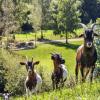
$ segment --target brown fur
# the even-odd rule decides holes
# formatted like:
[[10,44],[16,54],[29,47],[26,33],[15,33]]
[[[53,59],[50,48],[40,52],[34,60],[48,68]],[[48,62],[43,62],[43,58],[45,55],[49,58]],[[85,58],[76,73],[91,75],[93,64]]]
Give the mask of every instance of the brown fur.
[[34,87],[35,89],[37,82],[36,77],[36,73],[34,73],[30,76],[28,76],[28,80],[25,81],[25,84],[28,89],[29,87],[30,92]]
[[80,37],[84,37],[84,44],[78,48],[76,58],[76,66],[75,71],[76,77],[76,81],[78,81],[78,74],[79,68],[80,68],[82,79],[82,81],[85,81],[86,78],[89,72],[90,72],[90,81],[92,82],[94,67],[95,69],[95,64],[97,60],[97,53],[93,42],[94,38],[94,36],[100,36],[94,32],[94,29],[97,24],[95,24],[95,23],[91,25],[91,28],[88,28],[85,24],[81,23],[78,24],[81,25],[84,29],[84,33],[79,36]]
[[91,73],[90,81],[91,80],[92,82],[93,73],[94,67],[95,69],[95,65],[97,58],[97,54],[96,50],[94,46],[91,47],[93,48],[87,48],[83,45],[79,47],[77,51],[76,60],[76,67],[75,71],[76,75],[76,79],[78,82],[78,75],[79,67],[81,72],[82,77],[82,81],[85,81],[85,79],[89,72]]
[[25,65],[26,67],[26,69],[28,73],[28,75],[25,81],[25,87],[29,89],[31,92],[33,88],[34,89],[35,88],[37,83],[36,76],[36,72],[34,70],[34,66],[40,63],[39,62],[39,61],[34,62],[32,61],[27,61],[27,63],[23,62],[20,62],[21,65]]
[[[56,54],[52,55],[53,58],[52,60],[53,60],[53,64],[54,64],[54,69],[51,77],[52,78],[52,85],[53,85],[53,89],[58,89],[59,86],[58,85],[60,85],[60,84],[63,86],[64,85],[64,81],[63,81],[63,69],[61,67],[58,66],[61,64],[61,59],[59,58],[59,56],[58,56],[58,58],[57,57],[55,57]],[[59,55],[57,54],[57,55]]]

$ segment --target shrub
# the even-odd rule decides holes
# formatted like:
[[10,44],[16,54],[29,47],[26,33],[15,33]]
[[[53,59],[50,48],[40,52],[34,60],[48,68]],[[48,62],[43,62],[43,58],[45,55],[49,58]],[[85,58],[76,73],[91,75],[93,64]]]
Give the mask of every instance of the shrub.
[[24,58],[21,58],[21,57],[17,55],[12,52],[6,51],[8,50],[3,50],[3,63],[4,67],[6,70],[5,69],[5,74],[4,79],[6,79],[5,90],[6,92],[6,90],[10,92],[13,92],[15,94],[20,94],[24,93],[24,83],[25,77],[26,75],[24,74],[26,74],[24,68],[19,65],[19,61],[20,61]]
[[4,77],[5,75],[5,71],[2,60],[2,50],[0,48],[0,93],[3,92],[5,87],[6,81]]
[[[21,95],[25,93],[24,81],[25,81],[27,75],[25,74],[27,74],[26,69],[25,67],[20,65],[19,62],[24,60],[25,62],[25,59],[11,51],[7,50],[3,50],[3,63],[6,70],[4,78],[6,79],[6,84],[4,84],[5,86],[5,90],[13,93],[19,95]],[[47,79],[48,75],[48,73],[45,73],[43,67],[40,66],[37,72],[41,75],[43,82],[41,92],[48,91],[52,90],[51,89],[51,83],[49,79]]]
[[[97,66],[100,67],[100,37],[98,37],[95,42],[96,44],[96,45],[98,56]],[[97,19],[97,24],[99,24],[99,26],[97,30],[97,32],[100,36],[100,18]]]

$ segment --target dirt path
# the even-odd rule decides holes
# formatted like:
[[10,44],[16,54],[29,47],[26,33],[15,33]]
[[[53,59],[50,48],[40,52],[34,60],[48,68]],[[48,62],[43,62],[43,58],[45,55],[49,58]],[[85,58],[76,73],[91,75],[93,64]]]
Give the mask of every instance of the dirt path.
[[[68,39],[68,42],[79,41],[83,40],[83,38],[76,38],[72,39]],[[63,40],[52,40],[54,41],[63,42],[67,41],[65,39]]]
[[[38,43],[56,43],[60,42],[65,43],[66,42],[65,38],[64,40],[46,40],[36,42]],[[77,38],[73,39],[68,39],[68,42],[80,41],[84,39],[82,38]]]

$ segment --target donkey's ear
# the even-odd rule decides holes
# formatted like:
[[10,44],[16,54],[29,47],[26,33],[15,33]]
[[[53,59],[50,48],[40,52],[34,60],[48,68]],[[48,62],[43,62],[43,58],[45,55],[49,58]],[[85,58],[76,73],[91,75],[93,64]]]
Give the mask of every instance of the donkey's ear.
[[24,62],[20,62],[20,65],[26,65],[26,63]]
[[79,38],[83,37],[84,35],[85,34],[81,34],[80,36],[79,34]]
[[41,62],[39,61],[37,61],[33,63],[33,65],[37,65]]
[[98,37],[99,35],[97,33],[93,33],[95,34],[93,35]]

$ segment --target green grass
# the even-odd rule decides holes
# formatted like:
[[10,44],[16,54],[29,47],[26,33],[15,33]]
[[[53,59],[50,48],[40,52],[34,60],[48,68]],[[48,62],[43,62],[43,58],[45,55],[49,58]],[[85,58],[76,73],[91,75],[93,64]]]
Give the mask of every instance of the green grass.
[[46,44],[39,44],[36,49],[26,50],[18,51],[17,53],[21,54],[22,55],[28,56],[29,58],[33,57],[35,61],[36,60],[39,60],[40,62],[39,66],[42,66],[44,70],[46,69],[47,74],[48,72],[51,73],[52,68],[53,70],[53,65],[52,61],[50,57],[51,57],[51,53],[50,55],[51,52],[56,52],[61,54],[66,61],[66,65],[70,74],[72,75],[74,72],[75,64],[75,60],[76,50],[78,47],[82,42],[83,41],[79,41],[77,42],[72,42],[68,44],[60,43],[54,44],[56,43]]
[[[37,33],[32,33],[22,34],[16,34],[16,38],[19,42],[20,39],[20,41],[33,40],[35,39],[35,34],[36,34],[36,37],[37,39],[41,37],[41,33],[38,31]],[[43,31],[43,34],[44,38],[52,40],[63,39],[64,37],[62,39],[60,35],[54,35],[52,30],[46,30],[48,31]]]
[[[34,60],[40,60],[40,65],[36,67],[38,67],[42,66],[43,70],[44,68],[44,73],[46,80],[47,80],[51,81],[50,76],[53,69],[53,65],[52,61],[50,57],[51,56],[50,53],[53,52],[61,53],[63,57],[64,57],[66,61],[66,65],[69,73],[69,77],[71,74],[71,76],[75,76],[75,62],[76,50],[81,43],[82,45],[82,41],[74,41],[76,42],[71,42],[68,44],[60,43],[54,44],[56,43],[44,44],[39,44],[36,49],[28,50],[19,51],[16,53],[23,55],[27,55],[30,59],[33,55]],[[84,84],[79,84],[74,87],[70,88],[68,88],[66,87],[60,90],[52,91],[52,90],[49,92],[45,92],[34,96],[33,94],[31,98],[35,100],[100,100],[100,87],[99,82],[97,82],[95,81],[92,85],[88,82]],[[17,97],[13,99],[17,100],[24,100],[25,98],[23,95],[22,97]],[[28,100],[31,100],[29,97]]]
[[[95,82],[92,84],[87,83],[81,84],[79,84],[72,88],[66,88],[59,90],[52,91],[48,92],[41,93],[37,95],[32,95],[30,98],[29,96],[27,100],[100,100],[100,86],[99,82]],[[25,96],[18,96],[20,97],[11,98],[11,100],[25,100]]]
[[[65,39],[65,34],[55,35],[53,34],[53,30],[46,30],[48,31],[43,31],[43,34],[45,39],[54,40]],[[20,41],[33,40],[35,39],[35,33],[30,33],[28,34],[16,34],[16,40]],[[40,38],[41,34],[39,30],[36,34],[38,35],[36,35],[37,39]],[[82,31],[82,29],[79,29],[75,31],[77,34],[78,36]],[[74,38],[75,36],[73,34],[69,34],[68,37],[69,38]]]
[[[60,43],[52,43],[38,44],[36,49],[26,50],[16,51],[18,54],[22,55],[27,56],[31,59],[32,55],[34,59],[34,61],[39,60],[40,62],[40,64],[39,65],[35,67],[39,72],[40,68],[43,68],[43,72],[45,79],[46,82],[49,81],[51,85],[51,75],[53,68],[53,62],[52,62],[50,53],[52,52],[56,52],[61,54],[66,61],[66,63],[65,64],[68,70],[68,77],[69,75],[68,81],[71,75],[74,80],[75,76],[75,63],[76,49],[77,49],[79,45],[83,43],[83,41],[73,41],[68,44]],[[46,92],[40,93],[36,95],[32,95],[31,99],[30,97],[26,100],[100,100],[100,86],[99,81],[94,81],[93,84],[90,84],[89,82],[82,84],[80,84],[80,83],[70,88],[68,86],[63,88],[64,89],[52,91]],[[25,100],[25,96],[18,96],[16,97],[12,97],[11,100]],[[69,84],[73,84],[73,80],[72,82],[70,79]]]

